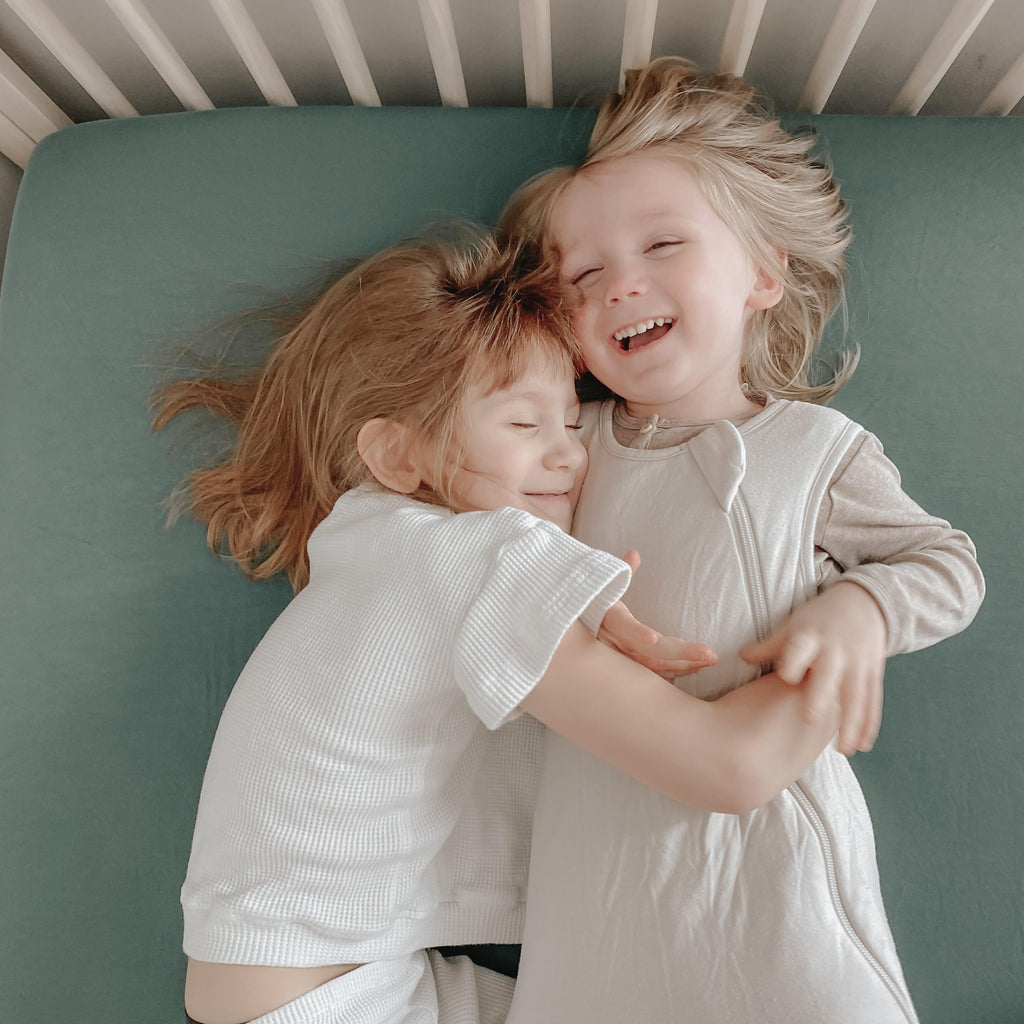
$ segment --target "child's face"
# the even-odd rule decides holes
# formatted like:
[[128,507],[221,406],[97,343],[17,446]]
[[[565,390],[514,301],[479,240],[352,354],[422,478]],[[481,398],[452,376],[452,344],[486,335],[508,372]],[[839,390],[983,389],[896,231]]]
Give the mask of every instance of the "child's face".
[[633,415],[685,419],[723,418],[748,412],[750,404],[741,390],[740,367],[745,328],[753,310],[765,305],[764,288],[778,286],[757,271],[740,241],[706,201],[694,172],[680,159],[662,155],[637,154],[605,162],[580,173],[568,186],[554,207],[550,229],[561,256],[561,275],[579,289],[582,302],[574,322],[589,370],[625,401]]
[[468,440],[463,464],[454,479],[453,490],[459,500],[474,509],[493,509],[511,505],[568,530],[587,464],[587,454],[578,436],[579,405],[574,388],[574,377],[568,360],[558,361],[538,357],[522,378],[509,387],[489,392],[487,383],[470,387],[463,411]]

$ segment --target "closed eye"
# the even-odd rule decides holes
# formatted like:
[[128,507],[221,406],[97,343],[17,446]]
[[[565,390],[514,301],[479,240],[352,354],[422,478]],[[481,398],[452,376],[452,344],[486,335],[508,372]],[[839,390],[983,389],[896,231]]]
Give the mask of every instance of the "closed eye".
[[537,428],[537,423],[514,422],[510,425],[517,428],[528,429]]
[[571,280],[571,284],[574,286],[580,286],[589,278],[598,273],[601,268],[597,267],[588,268],[575,275]]
[[662,250],[673,247],[678,246],[683,244],[682,240],[674,239],[667,239],[665,240],[659,240],[648,246],[648,251],[653,251]]

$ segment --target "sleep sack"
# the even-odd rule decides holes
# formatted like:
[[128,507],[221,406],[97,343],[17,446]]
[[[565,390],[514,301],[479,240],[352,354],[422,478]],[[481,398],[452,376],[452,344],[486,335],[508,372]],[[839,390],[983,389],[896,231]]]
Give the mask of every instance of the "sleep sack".
[[[830,746],[799,781],[762,808],[740,816],[696,811],[663,797],[551,734],[536,812],[523,956],[508,1024],[619,1024],[626,1020],[640,1024],[915,1024],[915,1015],[882,904],[870,816],[848,760]],[[663,632],[708,642],[719,654],[719,664],[675,682],[697,696],[712,699],[758,674],[737,654],[744,645],[769,635],[795,605],[815,594],[822,552],[814,549],[818,515],[834,477],[866,432],[836,411],[808,404],[777,401],[738,426],[723,420],[704,425],[687,444],[637,450],[618,443],[612,428],[613,403],[586,409],[590,469],[573,532],[589,544],[611,551],[640,550],[644,560],[625,599],[636,616]],[[869,587],[900,571],[898,553],[880,550]],[[958,533],[913,505],[919,520],[941,538]],[[952,560],[973,560],[973,548],[962,533],[950,547]],[[968,601],[955,614],[962,629],[978,604]]]

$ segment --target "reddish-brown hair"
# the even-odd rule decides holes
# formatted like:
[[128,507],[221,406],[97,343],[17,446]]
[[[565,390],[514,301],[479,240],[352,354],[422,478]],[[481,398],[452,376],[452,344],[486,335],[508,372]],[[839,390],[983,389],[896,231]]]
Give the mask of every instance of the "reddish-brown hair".
[[483,378],[498,387],[515,381],[538,352],[560,359],[577,359],[569,314],[563,307],[555,278],[546,272],[523,275],[518,255],[481,235],[468,242],[418,241],[396,246],[371,257],[337,280],[273,346],[264,364],[242,378],[228,378],[215,369],[169,383],[155,394],[153,429],[161,429],[181,413],[198,409],[229,420],[238,434],[225,459],[192,472],[172,503],[172,517],[186,511],[207,524],[209,546],[230,556],[254,579],[285,571],[297,591],[309,580],[306,542],[342,493],[371,479],[355,445],[359,429],[368,420],[379,417],[399,420],[417,429],[434,451],[433,488],[422,487],[414,496],[425,501],[452,506],[449,483],[461,459],[461,406],[468,385]]

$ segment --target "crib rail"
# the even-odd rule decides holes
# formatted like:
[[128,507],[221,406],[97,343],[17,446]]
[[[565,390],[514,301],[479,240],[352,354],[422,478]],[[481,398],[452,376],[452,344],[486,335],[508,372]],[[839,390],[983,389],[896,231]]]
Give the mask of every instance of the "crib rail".
[[[971,88],[951,90],[925,112],[998,116],[1024,112],[1024,81],[1024,6],[1017,0],[877,0],[704,0],[690,4],[689,24],[674,6],[653,0],[621,0],[618,9],[586,0],[518,0],[518,23],[506,0],[387,0],[370,6],[368,0],[121,0],[35,0],[6,0],[0,11],[0,151],[21,167],[40,138],[74,121],[158,112],[171,108],[150,85],[140,89],[137,61],[141,54],[180,109],[197,110],[249,102],[295,106],[297,90],[274,55],[293,46],[300,35],[316,40],[294,77],[302,77],[303,102],[345,102],[376,107],[382,104],[380,81],[414,69],[393,92],[397,101],[469,106],[464,56],[474,53],[474,86],[485,104],[546,107],[574,101],[588,91],[597,96],[615,82],[608,54],[617,53],[619,72],[660,52],[685,52],[707,65],[752,77],[783,105],[816,113],[826,111],[841,79],[849,85],[837,111],[915,115],[923,110],[955,66],[961,83],[969,75]],[[803,25],[813,56],[779,49],[785,25]],[[199,35],[208,43],[202,55],[183,53]],[[899,65],[908,68],[894,92],[888,83]],[[197,63],[221,83],[217,99]],[[988,92],[967,109],[962,105],[984,85]]]

